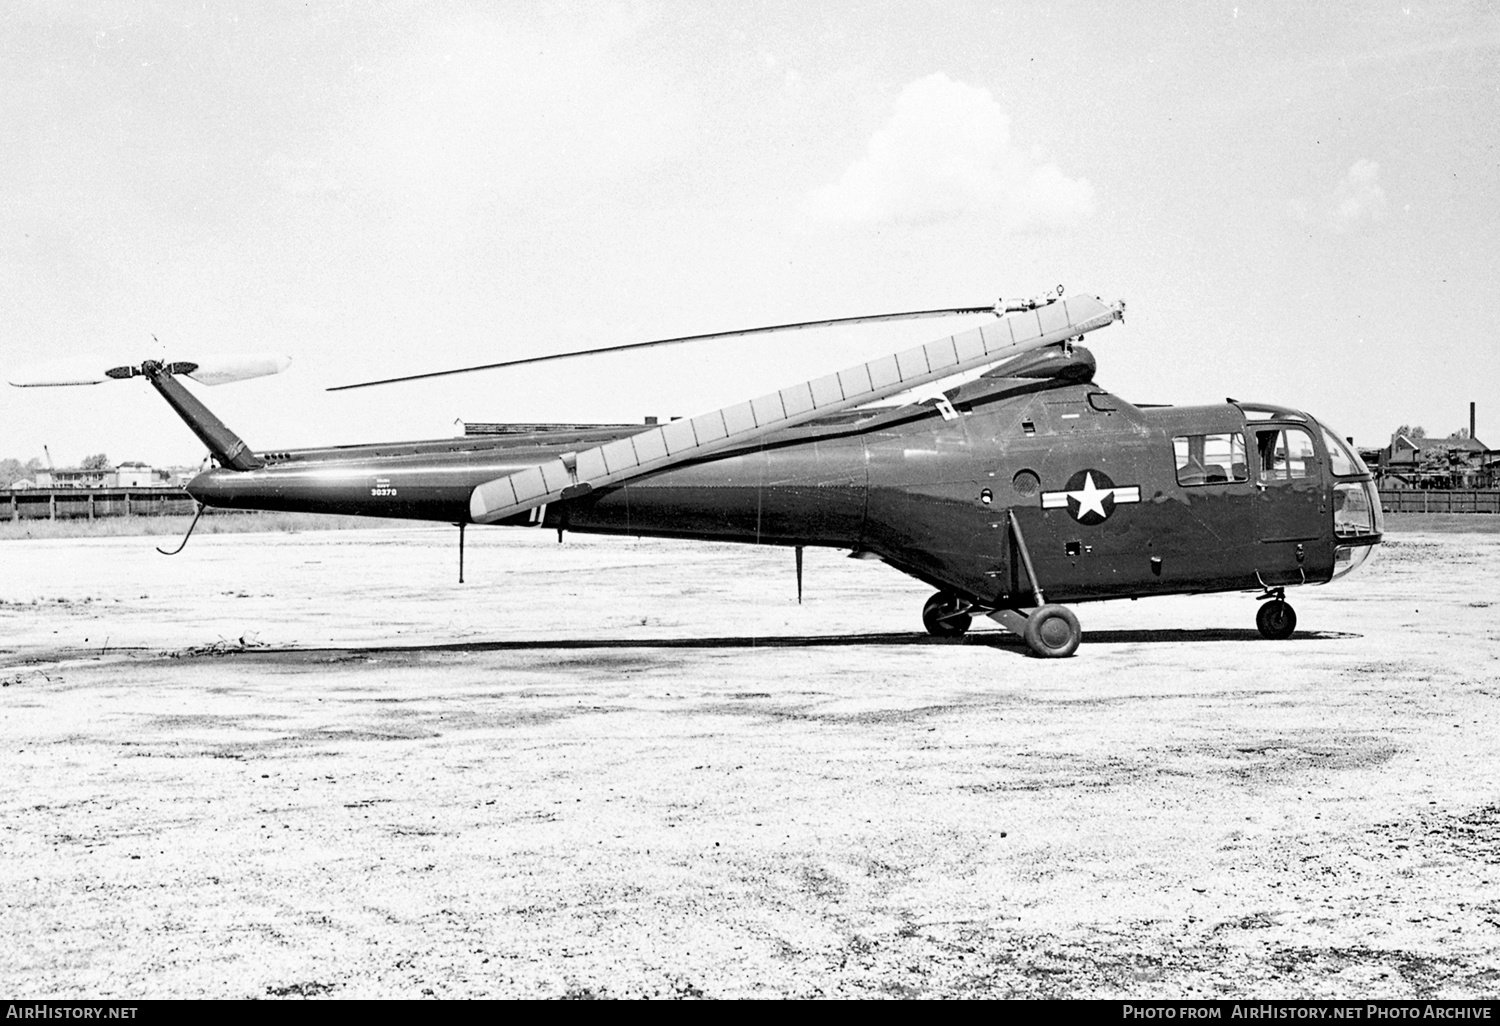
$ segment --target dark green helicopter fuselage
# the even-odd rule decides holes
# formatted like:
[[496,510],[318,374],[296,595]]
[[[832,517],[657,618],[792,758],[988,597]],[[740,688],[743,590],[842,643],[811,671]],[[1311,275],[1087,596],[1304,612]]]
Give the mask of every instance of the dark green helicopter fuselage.
[[[1338,437],[1304,412],[1235,402],[1195,407],[1138,408],[1093,384],[1094,360],[1085,348],[1049,350],[997,377],[985,376],[920,404],[843,413],[781,432],[748,448],[684,464],[512,518],[501,523],[582,532],[798,546],[831,546],[876,559],[985,609],[1035,606],[1038,587],[1054,603],[1164,594],[1259,589],[1327,581],[1360,563],[1382,536],[1378,499],[1368,471]],[[219,507],[351,514],[468,524],[471,492],[480,484],[568,453],[641,431],[641,426],[550,428],[438,441],[260,453],[249,470],[222,467],[197,476],[188,490],[200,503]]]

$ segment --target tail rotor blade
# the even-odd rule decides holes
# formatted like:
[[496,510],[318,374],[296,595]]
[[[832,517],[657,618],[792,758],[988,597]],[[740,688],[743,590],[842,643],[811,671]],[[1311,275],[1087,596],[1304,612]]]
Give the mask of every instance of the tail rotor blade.
[[[9,384],[19,387],[53,387],[91,385],[114,379],[126,379],[141,375],[143,364],[117,364],[105,357],[73,357],[16,369],[8,375]],[[168,372],[187,376],[203,384],[215,385],[278,373],[285,369],[291,362],[289,357],[271,353],[252,353],[204,357],[200,359],[171,361],[162,364]]]
[[90,385],[101,383],[110,379],[110,371],[103,360],[78,357],[41,363],[13,369],[7,376],[8,383],[17,387],[56,387]]
[[[181,368],[179,372],[202,384],[216,385],[281,373],[289,366],[291,359],[283,355],[271,353],[250,353],[208,357],[199,360],[170,365],[174,369]],[[191,369],[186,368],[190,362]]]

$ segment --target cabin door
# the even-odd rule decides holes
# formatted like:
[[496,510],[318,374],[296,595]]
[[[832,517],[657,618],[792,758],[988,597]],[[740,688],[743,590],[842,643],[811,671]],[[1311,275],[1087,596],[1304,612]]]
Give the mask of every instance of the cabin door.
[[1311,432],[1306,426],[1256,423],[1252,427],[1256,466],[1257,524],[1260,542],[1257,571],[1266,585],[1302,583],[1308,554],[1324,535],[1327,513],[1321,468]]

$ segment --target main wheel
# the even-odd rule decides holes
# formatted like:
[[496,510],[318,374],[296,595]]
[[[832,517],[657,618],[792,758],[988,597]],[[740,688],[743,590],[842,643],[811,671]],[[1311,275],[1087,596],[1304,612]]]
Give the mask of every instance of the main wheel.
[[972,622],[971,616],[966,612],[957,612],[961,607],[961,600],[954,594],[947,592],[938,592],[928,599],[923,608],[922,615],[924,626],[931,636],[945,638],[959,637],[966,633]]
[[1257,613],[1256,624],[1261,634],[1268,639],[1283,640],[1290,637],[1295,630],[1297,621],[1295,612],[1289,604],[1279,598],[1263,603]]
[[1060,658],[1072,656],[1081,641],[1081,628],[1077,619],[1071,610],[1057,604],[1048,604],[1040,607],[1028,616],[1025,627],[1024,639],[1035,655],[1045,658]]

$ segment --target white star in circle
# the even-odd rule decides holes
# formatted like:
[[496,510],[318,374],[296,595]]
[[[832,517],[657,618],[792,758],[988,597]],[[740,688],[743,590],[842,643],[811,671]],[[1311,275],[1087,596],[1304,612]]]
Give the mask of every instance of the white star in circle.
[[1103,505],[1105,499],[1112,495],[1114,489],[1101,489],[1097,488],[1091,473],[1088,473],[1082,489],[1065,493],[1070,497],[1078,501],[1079,505],[1077,516],[1080,520],[1090,512],[1096,512],[1102,520],[1108,517]]

